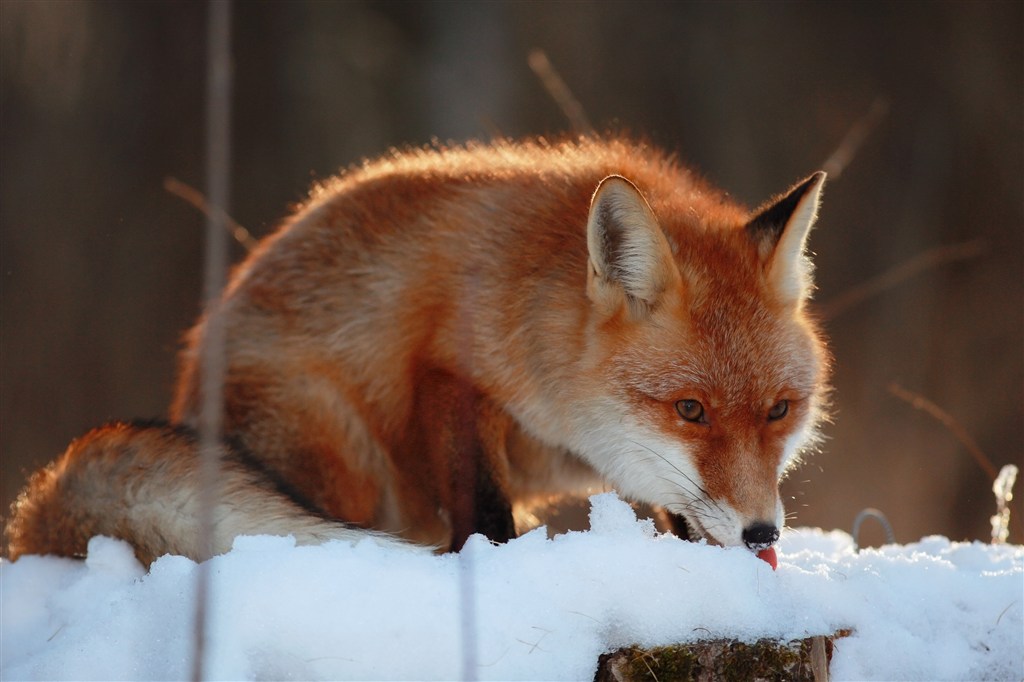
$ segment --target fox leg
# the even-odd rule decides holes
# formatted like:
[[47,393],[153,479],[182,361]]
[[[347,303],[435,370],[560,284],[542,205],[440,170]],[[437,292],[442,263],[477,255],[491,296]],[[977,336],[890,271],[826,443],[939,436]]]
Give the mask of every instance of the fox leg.
[[500,409],[473,387],[446,372],[436,370],[423,373],[418,379],[415,406],[415,434],[402,450],[420,455],[413,458],[418,468],[429,467],[429,471],[405,471],[406,479],[434,481],[436,505],[446,514],[450,531],[449,549],[459,551],[471,534],[479,533],[496,542],[505,542],[516,536],[508,487],[508,462],[506,448],[509,420]]
[[685,540],[690,540],[690,530],[684,517],[666,510],[662,510],[663,515],[671,531],[679,538]]
[[507,457],[504,451],[507,421],[503,420],[493,405],[476,396],[467,396],[465,400],[475,403],[476,409],[453,413],[452,466],[452,550],[458,552],[471,534],[480,533],[495,542],[503,543],[515,537],[515,527],[511,502],[506,491],[507,483]]

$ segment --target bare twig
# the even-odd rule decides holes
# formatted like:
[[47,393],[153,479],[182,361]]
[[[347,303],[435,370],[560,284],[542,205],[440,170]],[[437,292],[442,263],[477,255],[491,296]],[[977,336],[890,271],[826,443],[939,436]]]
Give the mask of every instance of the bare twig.
[[[921,395],[906,389],[893,381],[888,387],[889,392],[912,406],[925,412],[943,424],[968,451],[991,481],[997,477],[996,467],[981,449],[963,426],[951,415],[931,401]],[[1023,524],[1017,524],[1015,530],[1011,531],[1015,536],[1024,537],[1021,531]],[[1024,516],[1024,498],[1016,504]]]
[[976,258],[985,253],[987,249],[985,241],[981,239],[932,248],[869,279],[860,284],[850,288],[816,307],[821,320],[833,319],[852,307],[866,300],[876,296],[921,273],[948,263]]
[[[224,221],[229,194],[231,86],[231,0],[213,0],[208,6],[206,108],[206,171],[207,193],[211,210],[207,211],[204,292],[207,314],[201,353],[200,407],[198,428],[200,457],[199,534],[204,560],[212,554],[215,528],[214,511],[218,496],[219,452],[222,436],[225,327],[221,315],[215,314],[226,278],[227,242]],[[210,578],[208,561],[202,561],[197,572],[193,667],[192,679],[198,681],[204,678]]]
[[860,149],[868,137],[885,117],[889,109],[887,99],[878,96],[873,102],[868,112],[853,125],[836,149],[823,164],[822,168],[829,176],[830,182],[838,179]]
[[538,77],[549,94],[560,108],[569,121],[572,128],[577,132],[591,134],[594,130],[581,105],[551,63],[543,49],[535,48],[528,54],[528,62],[530,67]]
[[898,398],[906,402],[916,409],[924,411],[944,425],[968,451],[986,474],[990,480],[995,479],[998,473],[997,469],[966,430],[954,417],[930,400],[919,394],[906,389],[895,382],[891,382],[888,386],[888,391]]
[[864,521],[869,518],[875,519],[882,527],[885,534],[886,544],[894,544],[896,540],[894,531],[890,522],[883,512],[877,509],[869,507],[861,510],[855,517],[851,531],[851,535],[854,541],[855,551],[859,552],[861,548],[859,536],[861,526]]
[[184,200],[199,210],[209,219],[213,212],[218,212],[217,218],[225,228],[229,230],[233,238],[247,250],[251,251],[257,246],[258,242],[245,227],[235,221],[223,210],[212,207],[200,191],[173,177],[168,176],[164,180],[163,186],[166,191]]

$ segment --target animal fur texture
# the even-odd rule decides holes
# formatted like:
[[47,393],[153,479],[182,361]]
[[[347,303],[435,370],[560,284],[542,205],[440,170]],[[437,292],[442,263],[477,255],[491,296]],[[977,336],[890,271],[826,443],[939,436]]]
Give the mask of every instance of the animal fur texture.
[[[358,538],[370,532],[432,547],[457,549],[475,531],[501,542],[515,536],[513,507],[603,487],[669,512],[678,528],[722,545],[764,550],[774,544],[784,520],[778,481],[813,439],[826,396],[828,360],[823,340],[805,306],[812,284],[804,242],[816,216],[824,175],[818,172],[753,212],[736,204],[671,156],[643,143],[617,138],[583,138],[566,142],[501,142],[392,153],[318,185],[304,203],[235,270],[219,304],[187,336],[176,394],[167,423],[114,423],[86,434],[32,479],[15,504],[7,531],[12,558],[28,553],[83,554],[89,537],[100,533],[126,539],[146,563],[167,552],[199,558],[226,551],[237,534],[294,534],[301,543]],[[199,458],[195,434],[201,402],[201,362],[212,314],[226,330],[222,463],[214,498],[214,538],[209,550],[198,540]]]

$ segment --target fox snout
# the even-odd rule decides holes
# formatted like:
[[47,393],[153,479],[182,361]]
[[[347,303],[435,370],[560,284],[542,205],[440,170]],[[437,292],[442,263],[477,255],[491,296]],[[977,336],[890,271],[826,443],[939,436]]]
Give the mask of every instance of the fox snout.
[[756,522],[743,529],[741,537],[747,548],[756,552],[769,548],[778,541],[780,533],[779,529],[772,523]]

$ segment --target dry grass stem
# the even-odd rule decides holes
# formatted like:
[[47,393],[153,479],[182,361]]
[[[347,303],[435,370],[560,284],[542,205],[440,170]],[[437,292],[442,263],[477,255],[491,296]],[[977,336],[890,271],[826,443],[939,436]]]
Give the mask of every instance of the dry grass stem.
[[888,113],[889,108],[887,100],[878,96],[873,102],[868,112],[853,125],[836,149],[823,164],[822,169],[827,173],[832,181],[838,179],[860,149],[868,137],[885,117]]
[[258,242],[245,227],[235,221],[222,209],[212,207],[200,191],[171,176],[165,178],[163,186],[166,191],[184,200],[199,210],[209,219],[213,212],[217,212],[219,220],[224,227],[229,230],[233,238],[248,251],[252,251],[257,246]]
[[594,133],[593,128],[581,105],[553,66],[543,50],[535,48],[528,54],[528,64],[540,80],[542,84],[570,122],[571,127],[576,131],[582,133]]
[[[217,503],[223,414],[223,383],[225,371],[224,344],[225,330],[222,317],[215,312],[226,280],[227,262],[226,208],[229,195],[232,72],[231,67],[231,22],[232,8],[230,0],[214,0],[208,6],[207,18],[206,147],[206,171],[207,193],[211,210],[207,211],[204,283],[204,296],[208,317],[200,358],[201,374],[198,429],[200,454],[199,531],[201,542],[205,545],[204,558],[212,554],[215,527],[214,510]],[[203,562],[197,571],[196,602],[192,679],[198,681],[205,677],[210,579],[208,562]]]
[[889,392],[898,398],[906,402],[916,409],[922,410],[943,424],[967,450],[986,474],[990,480],[995,479],[998,474],[998,470],[973,439],[967,431],[953,416],[925,397],[907,389],[895,382],[891,382],[887,387]]
[[826,321],[836,318],[847,310],[896,286],[906,280],[923,272],[949,263],[977,258],[987,251],[985,240],[976,239],[971,241],[932,248],[869,279],[860,284],[850,288],[829,300],[817,306],[819,318]]

